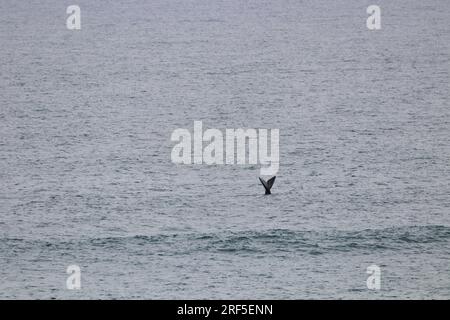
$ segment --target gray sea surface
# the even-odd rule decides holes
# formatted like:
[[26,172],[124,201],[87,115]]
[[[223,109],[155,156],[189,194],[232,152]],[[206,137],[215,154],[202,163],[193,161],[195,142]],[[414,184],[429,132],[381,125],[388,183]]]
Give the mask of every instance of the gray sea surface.
[[[447,0],[386,1],[219,0],[30,1],[0,0],[0,299],[213,299],[394,299],[450,299],[450,6]],[[177,165],[171,162],[172,132],[179,127],[193,131],[194,121],[202,121],[204,128],[275,128],[280,130],[280,169],[270,197],[259,183],[259,165]],[[366,26],[366,8],[372,4],[380,5],[382,30],[370,31]],[[66,29],[66,7],[77,3],[81,9],[81,31]],[[73,263],[81,267],[81,290],[66,289],[66,268]],[[366,268],[374,263],[381,268],[381,290],[368,290]]]

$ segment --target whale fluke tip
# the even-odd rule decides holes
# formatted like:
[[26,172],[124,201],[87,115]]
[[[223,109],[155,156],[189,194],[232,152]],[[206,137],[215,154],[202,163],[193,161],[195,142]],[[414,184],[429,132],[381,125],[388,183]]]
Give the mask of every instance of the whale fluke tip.
[[272,187],[274,183],[276,176],[275,176],[271,178],[266,182],[266,181],[260,177],[259,178],[260,182],[261,182],[265,189],[265,194],[271,194],[270,190]]

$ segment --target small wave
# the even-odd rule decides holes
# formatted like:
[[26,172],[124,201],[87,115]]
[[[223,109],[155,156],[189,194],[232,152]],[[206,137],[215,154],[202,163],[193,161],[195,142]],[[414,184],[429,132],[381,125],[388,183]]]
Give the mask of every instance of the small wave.
[[274,229],[259,231],[251,231],[207,233],[165,234],[149,235],[137,235],[122,237],[102,237],[65,241],[26,240],[19,238],[4,238],[0,243],[1,252],[9,251],[17,254],[32,250],[59,250],[66,251],[87,250],[120,251],[132,254],[155,254],[180,255],[198,252],[235,253],[247,254],[258,253],[262,254],[285,253],[303,253],[317,255],[333,252],[347,252],[357,250],[405,250],[409,248],[431,244],[448,243],[450,239],[450,227],[437,225],[419,226],[397,227],[381,229],[369,229],[357,231],[310,231],[306,230],[300,231],[284,229]]

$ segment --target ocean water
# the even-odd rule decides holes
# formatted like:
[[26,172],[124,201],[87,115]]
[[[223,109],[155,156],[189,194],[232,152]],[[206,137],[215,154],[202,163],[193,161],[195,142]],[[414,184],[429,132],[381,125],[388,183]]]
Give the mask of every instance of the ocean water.
[[[450,299],[450,93],[450,5],[444,0],[376,1],[332,1],[156,0],[96,1],[76,0],[81,9],[81,31],[66,30],[67,3],[54,0],[33,2],[1,0],[0,7],[0,299],[169,299],[173,298],[376,299]],[[193,129],[194,121],[202,121],[204,128],[275,128],[280,130],[280,169],[270,197],[258,182],[259,165],[178,165],[171,163],[171,133],[177,128]],[[366,28],[366,8],[373,3],[381,7],[382,30],[371,31]],[[75,264],[81,267],[81,290],[66,289],[66,267]],[[374,264],[381,268],[381,290],[368,290],[366,268]]]

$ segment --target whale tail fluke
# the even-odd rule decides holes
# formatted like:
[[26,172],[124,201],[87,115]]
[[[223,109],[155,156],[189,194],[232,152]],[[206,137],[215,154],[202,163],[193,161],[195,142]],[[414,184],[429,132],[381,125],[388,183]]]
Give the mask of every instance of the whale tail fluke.
[[263,186],[264,186],[265,190],[265,194],[271,194],[270,190],[272,187],[274,183],[276,176],[274,176],[266,182],[264,179],[260,178],[259,179]]

